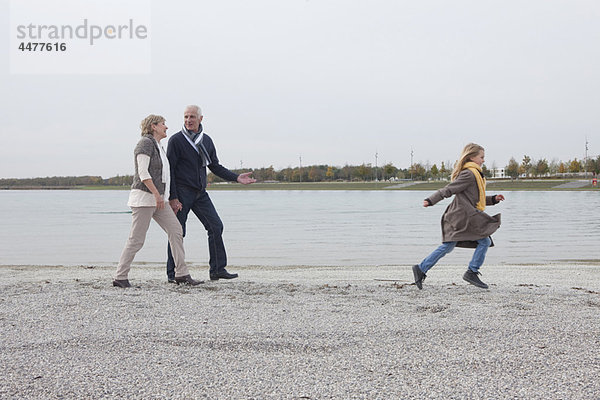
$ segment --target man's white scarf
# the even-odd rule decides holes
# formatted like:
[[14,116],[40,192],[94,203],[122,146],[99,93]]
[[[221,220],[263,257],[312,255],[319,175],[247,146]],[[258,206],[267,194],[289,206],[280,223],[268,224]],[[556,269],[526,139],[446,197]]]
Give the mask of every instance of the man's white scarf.
[[205,167],[211,163],[211,159],[202,141],[204,134],[202,130],[194,141],[190,138],[194,135],[188,131],[184,125],[182,131],[187,140],[202,157],[202,166]]

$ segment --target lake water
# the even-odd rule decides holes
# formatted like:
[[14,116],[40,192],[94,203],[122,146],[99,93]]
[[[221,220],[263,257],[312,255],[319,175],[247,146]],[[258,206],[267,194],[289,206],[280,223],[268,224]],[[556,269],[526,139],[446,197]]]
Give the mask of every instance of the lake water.
[[[408,191],[210,191],[211,196],[225,225],[224,235],[230,265],[307,266],[346,266],[411,265],[420,261],[441,242],[440,218],[450,198],[429,209],[422,207],[422,201],[430,192]],[[0,265],[115,265],[129,233],[131,218],[127,205],[128,191],[0,191],[0,221]],[[502,226],[493,236],[496,246],[489,250],[486,264],[548,263],[569,260],[600,260],[599,228],[600,192],[503,192],[507,200],[486,210],[490,214],[502,213]],[[208,258],[206,234],[198,220],[191,215],[185,245],[187,262],[206,266]],[[138,254],[134,262],[163,263],[166,256],[166,236],[153,221],[143,248]],[[440,264],[467,264],[473,250],[457,249],[442,260]]]

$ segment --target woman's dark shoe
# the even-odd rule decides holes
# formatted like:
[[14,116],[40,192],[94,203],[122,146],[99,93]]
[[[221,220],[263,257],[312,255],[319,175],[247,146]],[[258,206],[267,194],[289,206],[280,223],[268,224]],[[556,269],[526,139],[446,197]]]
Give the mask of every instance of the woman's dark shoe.
[[131,287],[131,285],[127,279],[123,280],[113,280],[113,286],[123,288],[127,288]]
[[420,265],[414,265],[412,268],[416,286],[419,288],[417,289],[422,289],[422,284],[426,277],[426,274],[422,272],[422,271],[419,266]]
[[222,271],[212,274],[210,274],[210,280],[229,279],[233,279],[238,277],[238,273],[230,273],[223,269]]
[[204,283],[204,281],[201,281],[195,280],[188,274],[189,275],[179,277],[175,277],[175,283],[180,284],[186,284],[194,286],[197,285]]
[[479,279],[478,275],[482,275],[478,272],[474,272],[469,269],[463,276],[463,279],[469,283],[483,289],[488,289],[488,285],[484,283]]

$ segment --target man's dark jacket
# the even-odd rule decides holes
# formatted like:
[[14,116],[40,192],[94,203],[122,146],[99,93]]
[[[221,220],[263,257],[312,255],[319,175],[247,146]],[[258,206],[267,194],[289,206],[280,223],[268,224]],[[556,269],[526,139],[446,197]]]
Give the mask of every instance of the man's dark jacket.
[[[170,192],[170,200],[177,199],[178,195],[177,188],[182,186],[199,191],[205,190],[207,185],[207,173],[202,161],[202,156],[186,138],[183,132],[179,131],[170,138],[168,142],[167,156],[170,164],[171,179]],[[208,135],[204,134],[202,142],[206,149],[211,161],[208,167],[214,174],[227,181],[237,181],[238,175],[226,168],[220,164],[216,153],[216,149],[212,140]]]

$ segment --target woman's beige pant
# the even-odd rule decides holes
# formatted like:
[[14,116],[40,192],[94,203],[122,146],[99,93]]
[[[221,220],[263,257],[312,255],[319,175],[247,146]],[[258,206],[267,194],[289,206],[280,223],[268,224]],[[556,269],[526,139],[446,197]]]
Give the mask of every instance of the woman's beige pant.
[[167,234],[175,263],[175,276],[180,277],[190,274],[185,263],[185,254],[183,244],[183,238],[182,227],[175,214],[167,202],[162,210],[157,210],[156,207],[131,207],[132,211],[132,225],[130,235],[123,251],[118,265],[115,279],[120,280],[128,279],[131,264],[136,254],[143,246],[148,228],[152,217],[156,221]]

